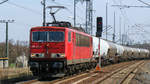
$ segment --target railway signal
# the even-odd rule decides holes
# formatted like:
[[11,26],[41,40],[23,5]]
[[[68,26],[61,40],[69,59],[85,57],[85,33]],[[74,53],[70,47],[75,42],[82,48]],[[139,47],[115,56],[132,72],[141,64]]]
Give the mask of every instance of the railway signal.
[[97,50],[99,59],[98,61],[99,61],[96,66],[96,71],[101,71],[101,62],[100,49],[100,38],[99,36],[99,41],[98,48],[98,52]]
[[101,62],[100,49],[100,37],[102,36],[103,26],[103,18],[101,17],[97,17],[97,28],[96,37],[99,37],[98,52],[99,58],[99,62],[96,67],[96,70],[99,71],[100,71],[101,66]]
[[97,28],[96,37],[101,37],[102,36],[103,26],[103,18],[101,17],[97,17]]

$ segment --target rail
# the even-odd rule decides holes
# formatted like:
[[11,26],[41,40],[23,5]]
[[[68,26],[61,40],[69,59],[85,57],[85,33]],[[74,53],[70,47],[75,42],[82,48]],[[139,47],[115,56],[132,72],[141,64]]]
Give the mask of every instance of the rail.
[[[126,62],[117,64],[109,65],[105,67],[104,66],[101,70],[103,71],[98,72],[94,70],[84,72],[70,76],[65,77],[61,78],[57,78],[55,79],[47,78],[49,79],[43,82],[43,81],[36,80],[38,79],[28,81],[23,83],[23,84],[36,83],[42,83],[57,84],[100,84],[100,83],[104,84],[102,83],[107,84],[113,84],[111,83],[105,83],[103,82],[110,78],[114,75],[120,72],[121,71],[126,69],[131,69],[132,67],[132,69],[134,70],[132,70],[129,72],[127,71],[129,70],[125,70],[128,72],[128,75],[127,73],[125,77],[126,78],[128,78],[129,75],[130,77],[129,73],[131,73],[133,73],[131,72],[136,69],[132,66],[136,67],[138,65],[142,64],[143,61],[133,61],[131,62]],[[125,81],[127,80],[123,79],[125,80],[122,79],[122,81],[126,82]],[[120,83],[124,84],[124,83],[120,81]],[[131,68],[128,68],[130,67],[131,67]],[[114,84],[116,84],[115,82]],[[118,82],[117,84],[119,84]]]

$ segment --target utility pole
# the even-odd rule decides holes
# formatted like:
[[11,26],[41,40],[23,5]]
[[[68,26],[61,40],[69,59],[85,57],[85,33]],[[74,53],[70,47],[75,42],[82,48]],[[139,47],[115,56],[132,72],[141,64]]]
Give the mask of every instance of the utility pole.
[[45,26],[46,22],[46,0],[43,0],[43,26]]
[[76,0],[74,0],[74,27],[76,27]]
[[91,0],[90,3],[90,21],[91,25],[90,23],[91,31],[90,33],[92,36],[93,32],[93,0]]
[[86,33],[88,30],[88,1],[86,1]]
[[85,0],[86,2],[86,32],[89,33],[90,33],[90,27],[89,29],[90,19],[90,0]]
[[6,56],[4,57],[8,58],[8,62],[9,60],[9,51],[8,38],[8,23],[13,23],[15,21],[13,20],[0,20],[0,23],[5,23],[6,25],[6,45],[5,52]]
[[120,29],[119,27],[120,31],[119,29],[120,39],[120,45],[121,43],[121,17],[120,15],[119,21],[119,25]]
[[126,30],[126,22],[124,20],[124,31],[123,40],[123,44],[125,44],[126,40],[126,32],[125,34]]
[[114,13],[114,31],[113,38],[113,42],[115,42],[115,11]]
[[108,0],[107,0],[106,5],[106,41],[107,39],[107,33],[108,21]]
[[43,5],[43,26],[47,25],[46,24],[46,0],[42,0],[44,1],[40,3]]
[[[127,36],[127,45],[131,45],[129,43],[129,38]],[[126,31],[126,35],[128,35],[128,31],[130,28],[129,24],[128,26],[128,30]]]
[[93,21],[93,0],[85,0],[86,2],[86,32],[92,35],[92,31],[93,23],[92,25]]
[[9,57],[9,51],[8,38],[8,22],[6,22],[6,57]]

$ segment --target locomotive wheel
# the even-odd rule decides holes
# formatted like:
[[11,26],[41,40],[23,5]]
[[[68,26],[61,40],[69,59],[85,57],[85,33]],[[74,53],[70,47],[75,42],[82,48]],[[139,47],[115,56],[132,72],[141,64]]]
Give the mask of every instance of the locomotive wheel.
[[84,71],[86,71],[86,65],[85,64],[82,66],[85,66],[81,69]]
[[69,75],[70,75],[74,74],[72,72],[72,67],[69,67]]
[[68,74],[69,70],[70,69],[66,68],[64,70],[65,76],[69,76],[69,72]]
[[70,75],[73,75],[74,73],[74,71],[73,66],[70,66]]
[[76,73],[75,72],[75,65],[72,65],[72,74]]

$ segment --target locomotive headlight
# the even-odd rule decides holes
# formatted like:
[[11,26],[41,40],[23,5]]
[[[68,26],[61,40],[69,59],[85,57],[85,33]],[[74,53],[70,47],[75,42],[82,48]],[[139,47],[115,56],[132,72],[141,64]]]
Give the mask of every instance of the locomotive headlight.
[[31,54],[31,56],[33,59],[36,55],[37,54]]
[[64,58],[65,56],[65,54],[63,53],[52,53],[51,56],[51,58]]
[[43,58],[44,57],[44,53],[32,53],[31,56],[33,58]]

